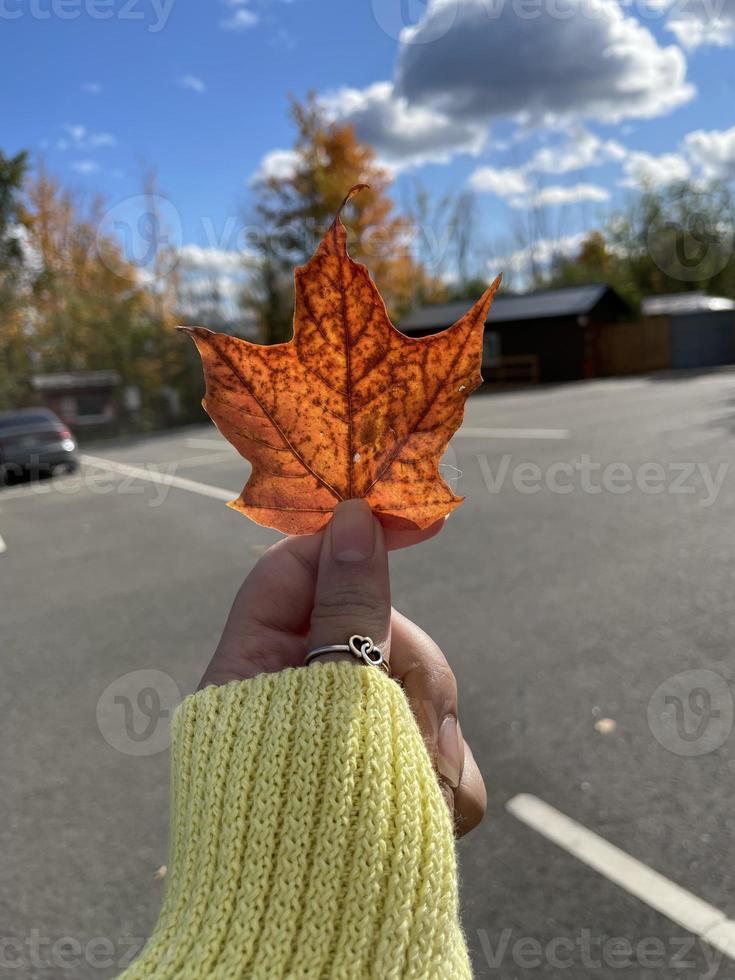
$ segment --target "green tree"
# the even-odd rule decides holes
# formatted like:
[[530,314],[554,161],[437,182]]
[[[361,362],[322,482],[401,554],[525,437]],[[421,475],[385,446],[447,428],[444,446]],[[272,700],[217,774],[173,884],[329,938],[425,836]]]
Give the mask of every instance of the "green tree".
[[5,274],[9,271],[19,269],[22,264],[23,252],[21,241],[21,230],[27,223],[27,216],[22,200],[23,185],[28,166],[27,153],[23,151],[12,157],[8,157],[0,149],[0,274]]
[[31,369],[31,350],[27,339],[20,295],[23,287],[24,257],[23,239],[28,225],[28,217],[23,202],[23,186],[27,168],[27,154],[22,152],[10,157],[0,152],[0,408],[5,409],[26,401],[30,395],[29,380]]
[[731,189],[726,184],[712,183],[705,187],[688,181],[661,188],[647,187],[611,218],[606,227],[589,235],[575,256],[557,260],[550,270],[549,284],[558,285],[605,281],[612,285],[635,306],[647,295],[695,291],[735,298],[735,203]]

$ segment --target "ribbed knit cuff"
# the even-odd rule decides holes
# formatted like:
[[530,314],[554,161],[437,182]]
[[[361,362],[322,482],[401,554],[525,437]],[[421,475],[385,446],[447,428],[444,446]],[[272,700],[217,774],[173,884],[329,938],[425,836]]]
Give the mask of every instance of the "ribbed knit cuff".
[[125,980],[196,980],[210,978],[389,980],[466,980],[471,972],[458,920],[455,857],[451,821],[416,724],[401,688],[380,671],[341,662],[260,675],[251,680],[207,688],[188,698],[175,713],[173,726],[171,851],[165,901],[156,930],[137,962],[123,974]]

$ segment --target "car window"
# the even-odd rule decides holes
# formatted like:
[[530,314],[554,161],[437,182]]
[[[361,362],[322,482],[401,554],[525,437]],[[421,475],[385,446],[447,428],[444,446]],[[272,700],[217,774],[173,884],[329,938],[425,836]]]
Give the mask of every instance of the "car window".
[[0,417],[0,430],[16,427],[23,425],[48,424],[57,420],[49,413],[41,412],[36,413],[22,413],[10,416]]

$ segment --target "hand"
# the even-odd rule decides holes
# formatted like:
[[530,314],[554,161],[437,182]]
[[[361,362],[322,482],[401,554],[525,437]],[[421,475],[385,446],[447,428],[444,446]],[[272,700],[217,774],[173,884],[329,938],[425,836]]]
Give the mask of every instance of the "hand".
[[[458,836],[470,831],[483,819],[486,803],[485,785],[457,720],[457,690],[455,678],[441,650],[426,633],[391,607],[387,551],[433,537],[443,527],[443,521],[424,532],[384,530],[363,500],[349,500],[338,505],[327,529],[315,535],[284,538],[268,550],[251,572],[238,593],[219,644],[199,686],[252,678],[255,674],[302,666],[308,651],[324,644],[343,643],[353,633],[372,637],[389,661],[391,675],[401,684],[413,710],[455,820]],[[318,658],[350,660],[357,669],[366,669],[347,653]]]

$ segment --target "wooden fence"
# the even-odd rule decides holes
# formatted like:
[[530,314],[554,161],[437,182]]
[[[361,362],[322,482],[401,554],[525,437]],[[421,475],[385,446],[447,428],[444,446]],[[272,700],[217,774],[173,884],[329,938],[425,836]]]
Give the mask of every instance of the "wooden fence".
[[637,322],[625,322],[600,325],[597,335],[597,375],[602,376],[641,374],[668,368],[671,363],[670,336],[670,321],[668,317],[646,317]]
[[539,357],[535,355],[516,355],[512,356],[502,357],[496,362],[483,366],[482,372],[485,384],[498,388],[537,384],[539,380]]

